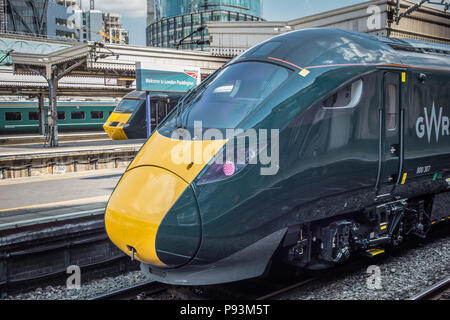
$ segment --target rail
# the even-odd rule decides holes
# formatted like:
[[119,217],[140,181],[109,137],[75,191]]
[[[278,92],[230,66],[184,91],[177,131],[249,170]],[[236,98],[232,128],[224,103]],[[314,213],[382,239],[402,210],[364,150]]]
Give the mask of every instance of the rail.
[[93,297],[88,300],[131,300],[136,299],[138,295],[142,295],[142,294],[146,296],[157,293],[162,292],[168,289],[171,285],[163,284],[152,280],[145,282],[141,283],[128,287],[116,290],[117,291],[109,292]]
[[435,300],[439,299],[442,293],[446,291],[450,290],[450,277],[447,277],[447,278],[426,289],[418,294],[408,299],[409,300]]

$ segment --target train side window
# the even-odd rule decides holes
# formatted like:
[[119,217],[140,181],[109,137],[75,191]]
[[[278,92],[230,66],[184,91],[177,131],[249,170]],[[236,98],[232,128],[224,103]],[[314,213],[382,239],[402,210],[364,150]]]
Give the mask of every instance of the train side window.
[[20,112],[5,112],[5,120],[8,121],[21,121],[22,119],[22,113]]
[[58,120],[65,120],[66,116],[64,111],[58,111]]
[[39,119],[39,113],[37,112],[29,112],[28,115],[28,119],[31,121],[38,121]]
[[363,80],[358,80],[350,84],[349,84],[340,89],[332,95],[323,101],[323,107],[327,109],[334,108],[332,109],[339,108],[352,108],[358,105],[361,99],[363,90]]
[[73,111],[75,112],[71,112],[71,119],[77,120],[81,120],[85,119],[85,112],[81,111]]
[[387,85],[386,96],[386,114],[385,118],[386,124],[386,129],[390,131],[396,130],[397,128],[397,91],[398,93],[397,85],[393,84],[389,84]]
[[103,119],[104,115],[103,111],[91,111],[90,113],[91,119]]

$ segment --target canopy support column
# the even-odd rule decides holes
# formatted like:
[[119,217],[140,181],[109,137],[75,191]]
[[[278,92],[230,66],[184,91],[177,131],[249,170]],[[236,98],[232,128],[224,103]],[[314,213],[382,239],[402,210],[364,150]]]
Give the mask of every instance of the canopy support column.
[[58,125],[57,120],[58,122],[57,111],[57,93],[58,81],[56,77],[52,74],[51,78],[48,80],[49,88],[49,97],[48,120],[48,127],[46,139],[45,144],[51,147],[58,147]]
[[39,110],[38,114],[39,118],[39,132],[41,135],[45,135],[45,113],[44,115],[45,109],[45,96],[43,92],[42,92],[38,94]]

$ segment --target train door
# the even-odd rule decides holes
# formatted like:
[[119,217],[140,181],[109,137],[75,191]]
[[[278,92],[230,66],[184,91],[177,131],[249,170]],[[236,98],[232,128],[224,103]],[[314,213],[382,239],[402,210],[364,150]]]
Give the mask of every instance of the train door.
[[152,114],[152,128],[156,128],[159,124],[165,117],[167,114],[168,110],[167,99],[155,99],[153,103],[154,106]]
[[397,184],[401,183],[401,177],[403,157],[403,119],[404,117],[402,109],[402,84],[405,78],[405,72],[387,71],[383,75],[383,105],[380,111],[380,128],[379,173],[377,185],[377,196],[380,197],[390,195]]

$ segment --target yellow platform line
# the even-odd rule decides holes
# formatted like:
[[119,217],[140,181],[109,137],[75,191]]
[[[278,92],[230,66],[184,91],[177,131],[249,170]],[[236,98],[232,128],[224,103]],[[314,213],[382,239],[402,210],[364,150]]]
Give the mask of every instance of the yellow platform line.
[[78,199],[62,201],[42,204],[31,205],[19,207],[14,208],[0,209],[0,212],[16,211],[20,210],[35,209],[42,209],[52,207],[76,205],[90,204],[92,203],[107,202],[110,196],[111,195],[102,195],[104,196],[99,196],[87,198]]

